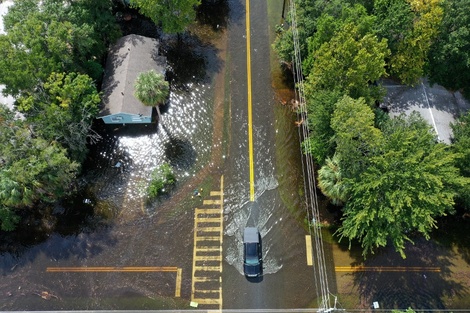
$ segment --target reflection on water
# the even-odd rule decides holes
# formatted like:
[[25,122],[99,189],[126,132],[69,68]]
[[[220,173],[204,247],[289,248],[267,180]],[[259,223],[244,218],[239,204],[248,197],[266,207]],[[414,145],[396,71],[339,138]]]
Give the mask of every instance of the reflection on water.
[[[177,188],[196,175],[198,171],[208,163],[212,151],[213,89],[213,76],[220,68],[220,62],[215,48],[187,36],[179,43],[180,53],[174,48],[166,50],[178,55],[177,59],[168,57],[173,84],[168,105],[161,108],[162,115],[158,125],[129,125],[117,127],[109,127],[97,122],[94,129],[102,135],[102,141],[91,146],[89,156],[84,166],[83,175],[78,181],[76,193],[51,209],[51,219],[41,225],[28,225],[22,232],[3,236],[0,246],[0,261],[3,277],[0,283],[0,310],[102,309],[149,309],[187,307],[174,297],[175,273],[116,274],[92,273],[86,275],[71,273],[54,274],[46,273],[46,266],[178,266],[186,269],[190,268],[192,237],[191,231],[174,237],[174,229],[190,229],[193,221],[189,211],[180,210],[175,218],[157,216],[169,195],[152,203],[147,203],[145,193],[152,171],[164,163],[171,164],[177,179]],[[191,288],[185,276],[182,282],[182,294]],[[53,296],[47,301],[40,296],[46,291]],[[173,42],[165,47],[174,47]]]
[[154,208],[144,206],[145,198],[145,192],[150,180],[150,175],[154,169],[165,163],[169,163],[174,170],[178,183],[183,183],[188,177],[192,177],[207,161],[210,155],[212,142],[210,134],[212,130],[211,88],[207,82],[188,84],[186,89],[172,89],[169,104],[163,109],[159,125],[129,125],[115,129],[104,127],[106,140],[96,146],[88,168],[87,181],[93,183],[92,188],[97,201],[106,200],[114,203],[121,208],[120,218],[126,217],[130,218],[143,213],[151,213]]

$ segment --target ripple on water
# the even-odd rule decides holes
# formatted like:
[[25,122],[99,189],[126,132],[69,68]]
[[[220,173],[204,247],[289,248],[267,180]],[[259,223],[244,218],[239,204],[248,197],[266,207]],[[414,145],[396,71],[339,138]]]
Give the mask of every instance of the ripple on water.
[[226,186],[226,199],[230,199],[224,206],[227,223],[225,227],[225,235],[230,236],[226,242],[228,247],[226,252],[225,259],[229,264],[235,267],[240,274],[243,274],[243,232],[245,227],[250,226],[254,226],[259,229],[262,239],[262,245],[264,274],[270,274],[275,273],[283,267],[280,261],[270,250],[274,242],[273,238],[270,234],[271,230],[278,225],[276,221],[270,221],[274,216],[274,212],[278,209],[278,205],[275,196],[268,194],[278,188],[278,182],[271,173],[270,175],[261,177],[257,180],[256,187],[255,201],[249,201],[248,189],[245,182],[235,182],[234,184]]
[[194,83],[184,89],[172,90],[169,104],[162,109],[161,119],[157,129],[151,129],[157,125],[129,125],[112,130],[102,136],[108,139],[99,143],[91,158],[99,161],[92,164],[89,170],[88,180],[94,190],[97,198],[111,201],[121,208],[120,218],[132,217],[143,212],[142,207],[152,171],[163,164],[168,163],[172,166],[178,182],[182,182],[192,176],[209,160],[212,142],[211,136],[207,134],[212,132],[212,96],[208,83]]

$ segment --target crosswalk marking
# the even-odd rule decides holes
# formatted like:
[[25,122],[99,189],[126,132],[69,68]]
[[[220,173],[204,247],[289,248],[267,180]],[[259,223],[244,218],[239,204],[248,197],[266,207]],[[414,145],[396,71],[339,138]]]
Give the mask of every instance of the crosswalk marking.
[[223,176],[220,177],[220,191],[210,191],[209,199],[203,199],[203,208],[196,208],[194,212],[194,240],[193,257],[192,280],[191,305],[196,304],[198,308],[210,310],[222,310],[222,279],[221,275],[223,258],[222,254],[223,232]]

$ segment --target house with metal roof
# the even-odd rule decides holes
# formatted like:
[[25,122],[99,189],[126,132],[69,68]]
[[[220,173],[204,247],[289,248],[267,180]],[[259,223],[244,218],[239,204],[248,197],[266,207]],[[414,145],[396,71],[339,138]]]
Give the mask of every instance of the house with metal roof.
[[158,54],[159,43],[156,39],[133,34],[121,37],[110,50],[108,55],[102,87],[102,108],[98,116],[101,119],[107,124],[139,124],[155,122],[156,118],[155,109],[145,105],[134,96],[134,84],[139,74],[153,69],[158,73],[165,74],[166,58]]

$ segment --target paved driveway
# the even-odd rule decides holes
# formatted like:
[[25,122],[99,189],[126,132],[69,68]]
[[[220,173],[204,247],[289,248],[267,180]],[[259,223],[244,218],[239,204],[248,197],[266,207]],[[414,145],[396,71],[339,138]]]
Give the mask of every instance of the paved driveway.
[[438,85],[431,86],[424,78],[420,83],[413,87],[401,85],[391,80],[384,80],[383,85],[387,90],[387,94],[384,100],[390,107],[390,113],[393,117],[402,113],[409,114],[414,111],[418,111],[433,127],[438,135],[438,139],[446,143],[450,143],[452,132],[450,125],[458,115],[465,112],[470,109],[470,102],[464,98],[459,92],[453,93]]

